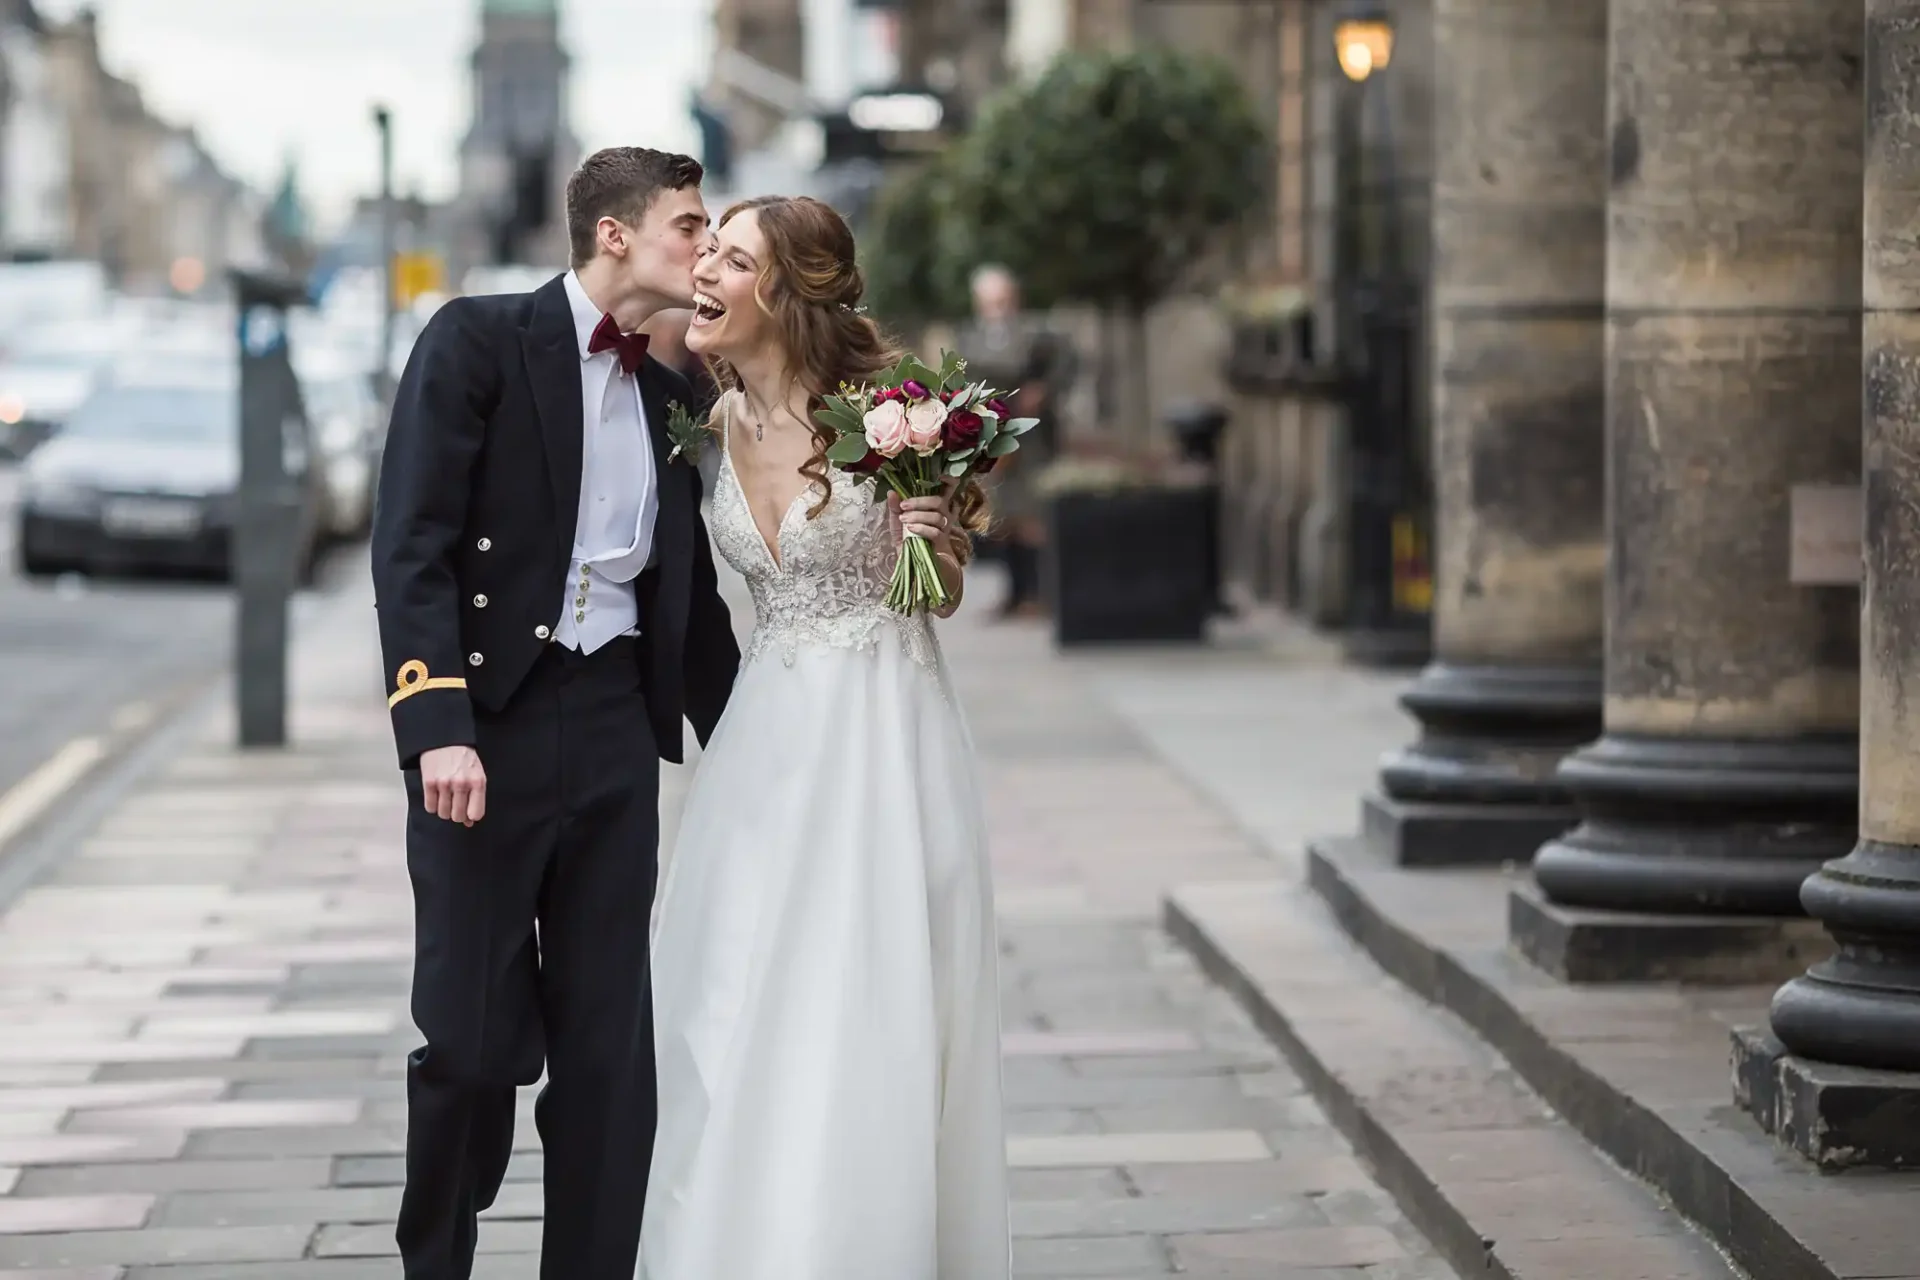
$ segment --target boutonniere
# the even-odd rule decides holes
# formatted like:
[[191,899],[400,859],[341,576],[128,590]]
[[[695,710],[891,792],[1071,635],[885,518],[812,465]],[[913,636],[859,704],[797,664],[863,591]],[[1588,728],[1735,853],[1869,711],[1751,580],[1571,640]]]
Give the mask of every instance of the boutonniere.
[[672,448],[668,456],[669,464],[685,455],[690,464],[697,465],[701,448],[709,434],[703,421],[676,400],[669,400],[666,427]]

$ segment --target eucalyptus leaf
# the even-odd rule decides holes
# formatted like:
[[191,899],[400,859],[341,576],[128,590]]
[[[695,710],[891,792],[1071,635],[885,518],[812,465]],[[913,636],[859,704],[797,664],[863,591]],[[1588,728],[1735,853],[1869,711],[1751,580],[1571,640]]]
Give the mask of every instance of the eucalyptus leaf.
[[994,440],[991,445],[986,447],[987,456],[995,458],[1005,457],[1017,451],[1020,447],[1018,437],[1009,435],[1002,435]]
[[1026,433],[1038,425],[1039,419],[1030,417],[1013,419],[1002,424],[1000,434],[1018,436]]
[[842,465],[860,462],[867,454],[869,447],[863,435],[848,434],[842,436],[829,447],[826,453],[827,461]]
[[946,469],[946,474],[951,477],[958,477],[966,475],[972,468],[972,463],[970,459],[962,458],[957,458],[948,462]]

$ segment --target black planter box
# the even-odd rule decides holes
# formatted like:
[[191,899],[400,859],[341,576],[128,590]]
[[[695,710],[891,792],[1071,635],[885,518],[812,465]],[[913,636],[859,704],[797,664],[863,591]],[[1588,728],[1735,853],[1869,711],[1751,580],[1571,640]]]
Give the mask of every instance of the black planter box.
[[1201,641],[1210,610],[1209,559],[1210,551],[1209,494],[1208,488],[1142,488],[1109,493],[1071,493],[1055,496],[1050,507],[1050,537],[1045,560],[1045,587],[1053,616],[1055,642],[1062,646],[1106,642]]

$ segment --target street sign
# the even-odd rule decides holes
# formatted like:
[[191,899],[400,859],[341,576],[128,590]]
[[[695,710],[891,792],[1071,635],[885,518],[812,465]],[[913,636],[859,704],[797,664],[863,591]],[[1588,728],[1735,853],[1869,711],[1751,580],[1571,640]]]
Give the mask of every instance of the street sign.
[[396,305],[404,309],[426,293],[445,292],[445,277],[444,264],[436,253],[396,253],[393,263],[393,284]]

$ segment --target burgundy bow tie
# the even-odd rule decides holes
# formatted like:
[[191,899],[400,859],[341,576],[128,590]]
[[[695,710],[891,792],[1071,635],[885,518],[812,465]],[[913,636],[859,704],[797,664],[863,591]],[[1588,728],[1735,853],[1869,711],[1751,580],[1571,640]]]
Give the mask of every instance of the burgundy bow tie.
[[649,338],[645,333],[622,334],[611,314],[605,314],[591,336],[588,347],[590,355],[610,349],[616,350],[623,372],[630,375],[642,364],[648,350]]

